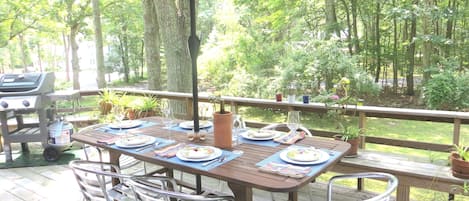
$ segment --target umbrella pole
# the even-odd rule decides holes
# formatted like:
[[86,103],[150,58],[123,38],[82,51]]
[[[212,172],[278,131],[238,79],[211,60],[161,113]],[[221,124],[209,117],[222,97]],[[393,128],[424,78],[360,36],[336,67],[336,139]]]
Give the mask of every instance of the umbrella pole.
[[190,15],[191,33],[188,42],[191,57],[192,65],[192,82],[193,104],[193,111],[194,129],[194,133],[198,133],[200,129],[199,126],[198,101],[198,87],[197,80],[198,82],[197,75],[197,59],[200,45],[200,41],[196,34],[196,19],[195,12],[196,14],[195,7],[195,0],[190,0]]

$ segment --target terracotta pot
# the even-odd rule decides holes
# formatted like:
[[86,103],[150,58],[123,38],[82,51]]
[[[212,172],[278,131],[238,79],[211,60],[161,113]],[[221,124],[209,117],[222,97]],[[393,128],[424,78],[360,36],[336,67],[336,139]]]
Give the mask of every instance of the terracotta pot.
[[127,119],[132,120],[137,119],[138,117],[138,111],[137,111],[133,109],[127,109]]
[[127,112],[127,118],[131,120],[147,117],[154,116],[156,115],[156,112],[154,111],[141,111],[133,109],[128,109]]
[[[356,139],[349,139],[345,142],[348,142],[351,146],[350,150],[347,152],[346,156],[356,156],[358,154],[358,150],[360,142],[360,139],[358,138],[354,138]],[[342,135],[335,135],[333,136],[335,140],[339,140],[342,141]]]
[[99,107],[101,115],[105,115],[109,114],[112,109],[113,105],[111,102],[99,102],[99,106],[101,107]]
[[139,118],[154,116],[155,116],[156,112],[152,110],[148,111],[140,111],[138,117],[139,115]]
[[231,149],[232,147],[232,126],[233,124],[232,113],[230,112],[223,114],[217,112],[213,114],[214,139],[214,146],[225,149]]
[[451,167],[453,176],[460,178],[467,179],[469,179],[469,161],[464,161],[456,152],[452,152],[450,156]]

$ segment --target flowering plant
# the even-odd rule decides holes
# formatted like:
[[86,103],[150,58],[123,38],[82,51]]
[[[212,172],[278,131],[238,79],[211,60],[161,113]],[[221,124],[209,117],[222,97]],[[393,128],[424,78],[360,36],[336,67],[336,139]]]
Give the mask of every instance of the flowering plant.
[[[350,80],[344,76],[335,86],[331,93],[324,90],[322,90],[318,96],[314,98],[315,101],[324,103],[326,107],[327,111],[327,115],[334,120],[337,125],[337,129],[341,129],[342,140],[346,141],[349,139],[354,139],[359,137],[359,135],[363,133],[363,129],[356,128],[348,123],[349,120],[344,117],[347,112],[348,105],[356,105],[357,101],[355,97],[349,96],[348,92],[350,88]],[[336,107],[333,109],[327,108],[332,106]]]

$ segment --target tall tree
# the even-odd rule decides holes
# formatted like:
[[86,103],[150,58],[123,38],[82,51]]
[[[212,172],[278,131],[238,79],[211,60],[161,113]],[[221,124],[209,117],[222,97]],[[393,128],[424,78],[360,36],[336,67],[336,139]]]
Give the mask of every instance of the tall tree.
[[420,16],[422,16],[423,39],[422,57],[423,83],[425,83],[429,80],[431,75],[432,61],[432,39],[433,37],[431,32],[432,28],[432,16],[433,0],[425,0],[424,3],[424,14]]
[[148,89],[153,90],[161,90],[161,72],[160,51],[160,47],[159,26],[157,18],[158,16],[153,0],[143,0],[143,9],[144,13],[143,17],[144,21],[144,33],[145,55],[145,59],[147,68],[148,76]]
[[[189,14],[189,1],[185,0],[154,0],[155,6],[158,15],[158,19],[164,46],[167,75],[167,90],[177,92],[191,92],[192,88],[191,66],[191,62],[188,45],[190,15]],[[172,102],[171,107],[175,114],[184,113],[187,109],[187,105],[182,102]]]
[[67,13],[67,19],[66,21],[69,28],[71,53],[72,57],[71,60],[73,75],[73,89],[80,89],[79,77],[80,67],[79,63],[78,50],[79,46],[77,42],[77,35],[84,24],[84,20],[89,14],[89,6],[90,0],[65,0]]
[[103,47],[103,40],[102,33],[101,18],[99,2],[99,0],[92,0],[93,16],[94,27],[95,35],[95,40],[96,58],[97,80],[97,82],[98,88],[102,88],[106,87],[105,74],[104,58]]
[[[407,87],[406,94],[411,96],[414,95],[414,78],[415,58],[416,42],[415,44],[414,38],[416,37],[417,31],[417,16],[415,12],[416,11],[413,11],[411,21],[410,34],[408,39],[408,43],[406,59],[408,60],[407,67],[406,77],[406,81]],[[419,0],[415,0],[413,1],[414,5],[418,5]]]
[[326,22],[326,39],[329,39],[331,35],[332,34],[334,33],[338,36],[336,37],[340,37],[340,30],[338,24],[336,12],[336,4],[335,0],[325,0]]

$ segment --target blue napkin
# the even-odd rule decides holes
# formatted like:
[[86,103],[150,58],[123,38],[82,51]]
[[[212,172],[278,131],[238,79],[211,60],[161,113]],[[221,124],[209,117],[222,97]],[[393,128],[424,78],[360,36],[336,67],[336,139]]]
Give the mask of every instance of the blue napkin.
[[234,154],[233,152],[225,150],[222,150],[222,155],[226,156],[222,163],[217,161],[206,166],[202,166],[203,163],[208,162],[206,161],[196,162],[184,161],[175,156],[170,158],[161,157],[159,156],[154,156],[160,159],[165,160],[172,163],[190,167],[193,168],[201,170],[206,171],[210,170],[226,163],[240,156],[242,154]]
[[[191,129],[187,129],[177,126],[179,125],[176,125],[172,126],[169,128],[165,128],[173,131],[184,132],[182,133],[188,132],[193,130]],[[201,128],[200,131],[213,132],[213,126],[212,126],[205,128]]]
[[[306,176],[311,176],[319,172],[324,170],[324,166],[326,166],[332,161],[339,157],[340,153],[336,151],[330,150],[322,150],[329,154],[330,157],[326,162],[318,164],[309,165],[305,165],[291,164],[294,165],[299,166],[310,167],[312,168],[310,172]],[[265,165],[270,162],[278,163],[283,164],[289,164],[281,159],[280,157],[280,153],[286,149],[279,151],[265,159],[257,163],[258,164],[255,165],[260,167]],[[296,147],[294,148],[302,147],[304,146],[293,145],[288,148]]]

